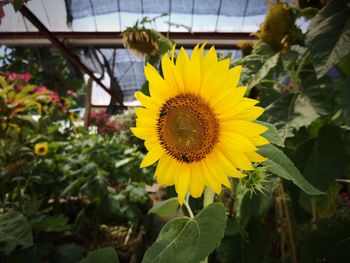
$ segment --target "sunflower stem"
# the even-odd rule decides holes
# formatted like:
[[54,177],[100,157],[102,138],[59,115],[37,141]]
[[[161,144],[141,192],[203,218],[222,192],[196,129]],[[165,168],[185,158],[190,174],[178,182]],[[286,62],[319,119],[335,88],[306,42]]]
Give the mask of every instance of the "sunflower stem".
[[204,191],[204,200],[203,202],[204,208],[211,204],[214,200],[214,196],[215,194],[210,188],[206,187]]
[[194,218],[194,215],[191,208],[189,204],[189,194],[187,194],[185,201],[184,199],[184,204],[189,214],[190,218]]

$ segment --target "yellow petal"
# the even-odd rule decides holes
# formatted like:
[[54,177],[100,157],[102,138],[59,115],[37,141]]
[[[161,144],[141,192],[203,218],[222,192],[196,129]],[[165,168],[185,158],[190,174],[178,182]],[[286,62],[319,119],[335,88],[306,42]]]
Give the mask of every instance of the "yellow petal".
[[234,166],[240,169],[247,170],[254,170],[254,169],[250,161],[246,155],[243,154],[245,153],[235,152],[230,149],[224,144],[220,142],[217,145],[220,150],[224,155],[226,158],[232,162]]
[[175,188],[178,195],[178,200],[181,205],[183,204],[185,197],[188,191],[190,180],[190,169],[188,164],[179,164],[179,171],[177,175],[177,178],[175,178],[176,181]]
[[162,185],[167,185],[168,183],[166,180],[167,173],[169,172],[169,168],[171,164],[172,160],[169,158],[168,158],[167,154],[164,154],[159,160],[155,173],[155,175],[154,175],[157,180],[158,183]]
[[256,136],[254,137],[250,137],[249,139],[254,145],[259,146],[265,145],[270,143],[267,139],[262,136]]
[[212,176],[213,176],[218,180],[225,186],[229,188],[231,188],[231,185],[226,175],[225,171],[222,166],[220,166],[219,162],[217,162],[215,154],[210,156],[207,156],[205,159],[206,162],[209,170]]
[[142,161],[140,167],[143,168],[151,165],[157,161],[158,161],[161,156],[165,153],[163,149],[160,145],[157,145],[151,149],[146,155]]
[[205,161],[202,160],[202,161],[198,163],[200,171],[203,176],[203,178],[206,182],[206,185],[210,187],[215,193],[220,194],[221,190],[221,183],[217,180],[215,178],[210,172],[208,167]]
[[258,135],[263,133],[268,130],[268,128],[264,126],[257,123],[250,122],[241,120],[232,120],[228,121],[224,121],[220,123],[220,128],[224,131],[238,133],[246,137],[254,137]]
[[224,132],[220,132],[220,141],[221,141],[226,144],[226,143],[229,144],[233,151],[244,152],[252,151],[256,151],[257,149],[254,144],[250,141],[244,136],[238,133],[233,132],[229,132],[223,131]]
[[264,111],[264,109],[260,107],[256,106],[253,106],[244,111],[237,114],[232,115],[230,118],[226,118],[226,120],[235,119],[241,120],[252,121],[256,120]]
[[203,59],[201,65],[201,71],[203,76],[206,75],[207,71],[218,62],[218,60],[215,48],[213,45],[206,54]]
[[[230,115],[234,115],[236,113],[235,108],[236,105],[242,102],[243,97],[246,92],[247,88],[248,87],[242,87],[238,88],[232,88],[231,92],[225,94],[227,95],[223,97],[220,98],[222,99],[216,99],[212,101],[212,105],[214,106],[216,114],[220,115],[224,114],[228,111]],[[249,106],[251,105],[250,103]]]
[[130,128],[133,134],[137,137],[141,139],[146,140],[148,139],[153,140],[157,139],[157,137],[156,130],[154,128],[150,128],[146,127],[147,128],[141,127],[143,128],[135,127],[134,128]]
[[199,198],[201,196],[204,189],[204,185],[201,181],[199,177],[200,175],[197,170],[193,169],[193,167],[191,164],[191,171],[190,186],[190,190],[191,196],[195,198]]
[[151,97],[155,99],[157,101],[164,101],[173,95],[173,93],[168,84],[159,74],[157,71],[151,64],[147,63],[147,66],[145,66],[144,70],[147,81],[148,80],[149,84],[149,88]]
[[268,159],[264,157],[254,151],[255,152],[247,152],[245,153],[249,159],[253,162],[262,162],[267,160]]
[[142,92],[138,91],[134,93],[134,95],[137,100],[145,107],[154,111],[158,111],[156,110],[160,107],[161,103],[154,100],[150,97],[143,94]]
[[246,175],[238,171],[233,165],[218,148],[214,148],[213,153],[215,150],[215,156],[216,154],[217,161],[225,170],[227,175],[231,177],[237,178],[241,178],[246,176]]
[[173,63],[169,58],[167,55],[164,55],[162,59],[162,70],[164,77],[165,81],[169,84],[170,88],[171,88],[172,96],[176,96],[180,91],[184,89],[183,86],[182,79],[180,75],[175,68],[174,64]]

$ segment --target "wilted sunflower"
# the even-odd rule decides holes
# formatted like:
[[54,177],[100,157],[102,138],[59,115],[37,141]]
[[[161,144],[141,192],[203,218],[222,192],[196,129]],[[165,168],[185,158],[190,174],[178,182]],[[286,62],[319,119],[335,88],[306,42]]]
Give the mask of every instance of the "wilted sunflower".
[[238,170],[254,170],[252,162],[260,162],[266,159],[257,153],[257,146],[269,143],[264,137],[259,136],[268,129],[260,124],[252,122],[263,113],[263,108],[255,106],[259,101],[243,97],[246,91],[246,87],[237,88],[242,66],[229,69],[230,59],[219,61],[214,46],[204,55],[204,44],[201,48],[195,47],[190,58],[182,47],[174,64],[174,47],[171,60],[167,54],[162,57],[162,70],[164,78],[160,76],[156,69],[149,64],[145,66],[145,73],[150,89],[150,97],[140,92],[135,92],[135,96],[145,108],[136,108],[136,127],[131,129],[134,134],[145,141],[145,146],[148,152],[142,162],[141,167],[149,166],[159,160],[155,175],[158,182],[164,185],[174,185],[178,194],[179,202],[183,203],[186,193],[190,192],[193,197],[200,197],[206,185],[219,195],[222,184],[227,187],[231,186],[227,176],[239,178],[245,175]]
[[37,143],[36,145],[35,143],[34,149],[34,153],[39,156],[43,156],[47,155],[48,151],[48,144],[46,143]]

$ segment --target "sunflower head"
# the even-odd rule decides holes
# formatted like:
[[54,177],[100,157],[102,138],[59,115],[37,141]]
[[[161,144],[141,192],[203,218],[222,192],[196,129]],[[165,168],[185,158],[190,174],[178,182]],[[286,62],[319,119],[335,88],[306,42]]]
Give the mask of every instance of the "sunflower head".
[[72,122],[76,122],[80,120],[79,115],[78,114],[74,112],[70,112],[69,115],[69,117]]
[[45,141],[44,143],[39,143],[35,144],[34,149],[34,153],[39,156],[43,156],[47,155],[48,151],[48,145]]
[[276,52],[280,51],[284,49],[288,46],[288,42],[291,41],[292,34],[295,28],[295,15],[292,8],[286,3],[284,3],[278,0],[273,4],[271,1],[269,5],[269,10],[265,18],[264,22],[260,25],[260,31],[256,35],[262,42],[266,43],[270,46],[272,50]]
[[149,56],[154,55],[158,52],[159,49],[158,38],[157,32],[153,31],[154,30],[143,28],[132,27],[128,28],[122,32],[122,39],[124,46],[132,50],[138,55],[144,56],[147,55]]
[[254,48],[254,43],[251,41],[241,41],[237,43],[238,49],[239,47],[242,52],[243,56],[243,57],[247,56],[251,54]]
[[135,96],[144,107],[136,109],[136,127],[131,130],[136,136],[142,139],[148,152],[142,162],[140,167],[146,167],[158,161],[155,177],[161,185],[174,185],[181,205],[188,191],[193,197],[201,197],[204,187],[208,187],[219,194],[222,186],[231,187],[229,177],[241,178],[245,176],[242,170],[254,170],[253,162],[260,162],[266,159],[257,153],[258,146],[270,143],[260,135],[268,129],[253,121],[263,113],[263,108],[256,106],[258,101],[244,97],[247,87],[237,87],[242,66],[231,68],[229,58],[219,61],[214,46],[204,55],[204,45],[195,47],[190,57],[186,53],[182,47],[175,62],[174,60],[174,47],[171,58],[166,53],[162,58],[161,63],[163,78],[150,63],[145,66],[145,75],[149,82],[150,96],[146,96],[140,92],[136,92]]

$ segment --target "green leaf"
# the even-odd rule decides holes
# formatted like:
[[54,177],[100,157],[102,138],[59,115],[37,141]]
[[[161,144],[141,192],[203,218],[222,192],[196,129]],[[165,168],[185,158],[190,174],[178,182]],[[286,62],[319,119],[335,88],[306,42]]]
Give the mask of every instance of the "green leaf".
[[317,189],[306,180],[295,166],[293,162],[280,150],[276,147],[270,144],[262,147],[259,151],[262,155],[268,158],[268,160],[264,162],[264,166],[265,165],[269,171],[287,180],[291,180],[291,181],[305,192],[310,195],[318,195],[324,193]]
[[319,116],[311,104],[309,99],[305,95],[301,94],[293,93],[289,93],[291,94],[286,94],[280,97],[272,103],[266,108],[264,113],[262,117],[263,120],[274,125],[279,131],[280,136],[284,139],[288,137],[293,135],[293,131],[301,127],[306,126],[310,124]]
[[350,53],[350,7],[346,0],[332,0],[312,19],[306,38],[306,44],[310,51],[312,62],[316,70],[318,78],[322,77],[324,75],[345,56]]
[[274,67],[276,67],[279,61],[280,55],[281,54],[277,53],[266,61],[262,66],[259,71],[255,74],[250,84],[249,83],[249,87],[253,87],[257,85],[261,80],[265,78]]
[[344,174],[349,162],[348,142],[344,137],[346,136],[341,128],[333,125],[326,125],[321,127],[316,138],[312,138],[303,142],[302,144],[298,146],[292,156],[293,160],[304,176],[309,182],[319,189],[326,190],[334,180]]
[[265,256],[267,256],[269,251],[268,248],[270,243],[270,239],[268,231],[261,223],[254,221],[250,221],[250,222],[246,229],[246,236],[242,236],[238,234],[231,236],[226,236],[222,241],[220,246],[217,250],[216,262],[225,263],[239,262],[242,263],[261,263]]
[[155,214],[161,217],[170,217],[175,215],[177,211],[179,205],[177,196],[161,202],[156,205],[149,210],[148,214]]
[[269,129],[261,135],[264,137],[272,143],[278,146],[283,147],[284,147],[284,143],[279,135],[277,130],[275,126],[269,123],[260,121],[255,121],[258,123],[269,128]]
[[60,246],[58,246],[57,250],[52,257],[52,260],[49,262],[58,263],[75,263],[80,261],[83,257],[84,248],[73,243],[69,244],[65,244]]
[[219,244],[224,235],[224,233],[226,222],[226,210],[222,203],[213,203],[204,209],[192,219],[187,217],[175,219],[166,224],[162,229],[156,241],[145,254],[142,263],[154,262],[179,263],[177,262],[197,263],[206,258]]
[[42,231],[49,232],[57,232],[69,229],[68,220],[69,219],[62,214],[57,214],[59,215],[47,216],[41,216],[35,219],[30,222],[34,231],[38,231],[38,232]]
[[12,250],[18,245],[22,246],[26,248],[33,245],[33,239],[31,227],[26,218],[20,213],[13,211],[0,215],[0,242],[4,242],[12,245]]
[[119,263],[119,259],[117,254],[113,248],[103,248],[88,253],[87,257],[86,257],[79,262],[81,263]]
[[23,4],[22,0],[14,0],[13,3],[14,8],[16,12],[19,11]]

